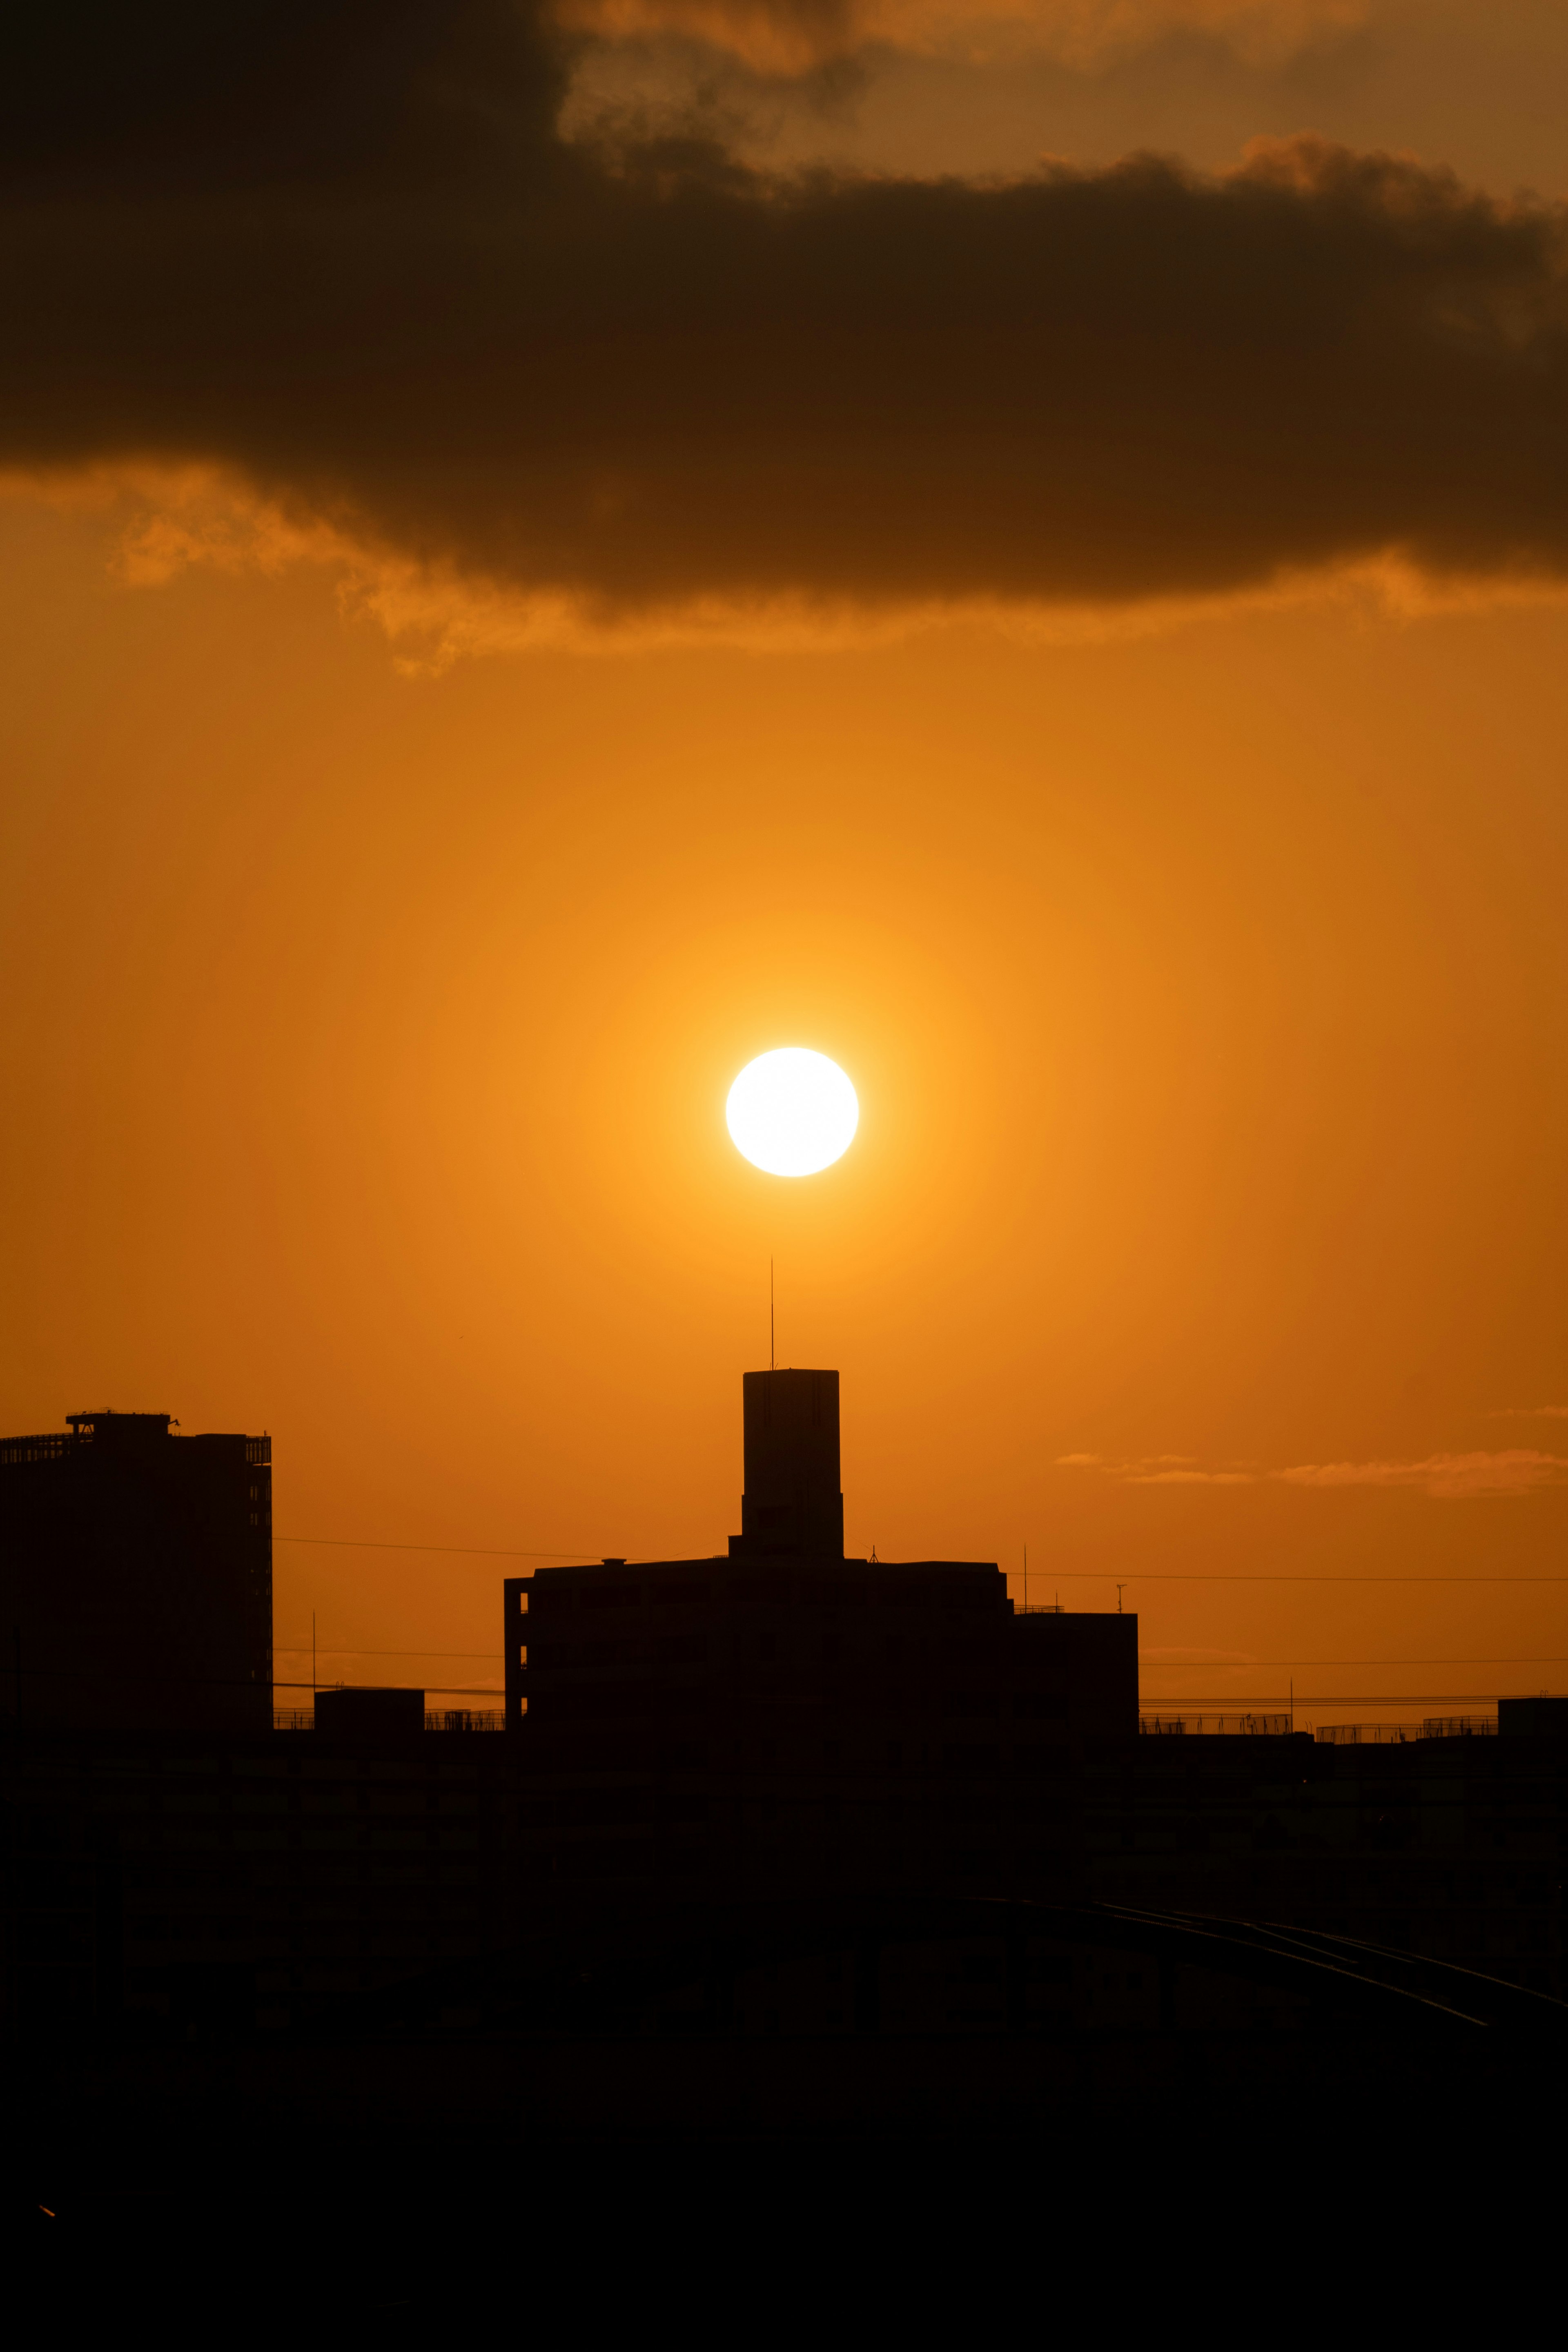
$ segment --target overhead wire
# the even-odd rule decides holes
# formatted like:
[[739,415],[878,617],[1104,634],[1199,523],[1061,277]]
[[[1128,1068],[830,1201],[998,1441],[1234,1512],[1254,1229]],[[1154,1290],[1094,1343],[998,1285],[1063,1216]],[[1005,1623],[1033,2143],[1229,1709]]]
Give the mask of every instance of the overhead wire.
[[[318,1654],[332,1657],[367,1657],[457,1658],[499,1659],[505,1656],[505,1651],[449,1651],[435,1649],[379,1649],[320,1643],[318,1647]],[[275,1655],[304,1655],[311,1654],[310,1643],[286,1643],[275,1640],[273,1646]]]
[[[1133,1584],[1154,1581],[1207,1582],[1290,1581],[1350,1585],[1363,1583],[1568,1584],[1568,1573],[1496,1571],[1484,1574],[1455,1574],[1448,1572],[1296,1571],[1149,1571],[1126,1573],[1119,1580],[1107,1571],[1051,1570],[1047,1574],[1057,1582],[1080,1581]],[[442,1555],[528,1559],[597,1563],[606,1557],[599,1551],[449,1545],[363,1538],[328,1538],[274,1533],[273,1542],[333,1548],[405,1551]]]
[[273,1532],[272,1542],[329,1548],[368,1549],[450,1555],[532,1559],[570,1562],[601,1560],[601,1553],[570,1549],[536,1550],[507,1548],[384,1541],[377,1539],[313,1538]]

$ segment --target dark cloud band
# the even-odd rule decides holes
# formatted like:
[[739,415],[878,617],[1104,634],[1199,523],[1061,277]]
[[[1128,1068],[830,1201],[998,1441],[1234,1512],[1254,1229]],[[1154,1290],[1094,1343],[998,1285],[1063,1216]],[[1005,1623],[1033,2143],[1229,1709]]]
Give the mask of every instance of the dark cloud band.
[[598,155],[563,146],[550,128],[564,81],[560,50],[505,0],[308,9],[279,4],[231,13],[165,5],[126,18],[124,10],[57,10],[5,79],[6,161],[0,188],[0,464],[54,465],[125,457],[217,460],[400,552],[625,610],[695,597],[1116,599],[1239,588],[1281,572],[1395,550],[1446,572],[1560,572],[1568,566],[1568,316],[1561,213],[1499,205],[1413,165],[1301,143],[1216,181],[1155,159],[998,187],[821,178],[780,188],[695,142]]

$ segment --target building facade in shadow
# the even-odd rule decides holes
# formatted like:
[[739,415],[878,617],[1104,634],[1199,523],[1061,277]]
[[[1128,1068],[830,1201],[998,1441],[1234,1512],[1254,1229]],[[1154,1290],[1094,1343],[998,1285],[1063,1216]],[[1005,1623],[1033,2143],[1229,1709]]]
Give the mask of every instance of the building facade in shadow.
[[111,1730],[270,1731],[272,1717],[272,1567],[270,1438],[236,1434],[178,1435],[166,1414],[105,1412],[69,1415],[68,1431],[0,1440],[0,1626],[7,1654],[0,1661],[8,1713],[24,1724]]

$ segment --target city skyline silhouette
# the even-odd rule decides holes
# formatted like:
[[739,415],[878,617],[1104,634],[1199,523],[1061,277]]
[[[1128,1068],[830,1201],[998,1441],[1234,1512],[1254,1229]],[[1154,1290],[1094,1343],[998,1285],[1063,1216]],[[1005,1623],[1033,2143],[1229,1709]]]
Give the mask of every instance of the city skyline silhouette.
[[1547,2218],[1568,1930],[1562,1864],[1568,1644],[1567,333],[1568,14],[1540,0],[60,0],[17,15],[0,85],[0,2051],[23,2315],[221,2328],[235,2302],[361,2326],[636,2324],[978,2326],[1061,2269],[1095,2319],[1173,2326],[1200,2260],[1252,2303],[1403,2300],[1483,2250],[1522,2305]]

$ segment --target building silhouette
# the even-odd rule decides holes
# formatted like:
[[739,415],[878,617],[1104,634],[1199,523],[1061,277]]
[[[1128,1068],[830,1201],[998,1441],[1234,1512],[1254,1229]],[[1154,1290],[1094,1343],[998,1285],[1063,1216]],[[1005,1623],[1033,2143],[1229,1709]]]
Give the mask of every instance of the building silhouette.
[[0,1440],[0,1627],[10,1655],[0,1658],[0,1687],[8,1686],[9,1713],[21,1723],[105,1729],[270,1730],[272,1716],[271,1440],[242,1434],[177,1435],[168,1414],[103,1412],[68,1416],[68,1431]]
[[691,1757],[727,1739],[736,1762],[775,1757],[796,1764],[874,1751],[891,1767],[970,1752],[996,1760],[1089,1736],[1130,1736],[1137,1730],[1136,1616],[1017,1609],[996,1563],[941,1559],[896,1563],[844,1557],[837,1371],[788,1369],[743,1375],[744,1484],[741,1533],[716,1558],[555,1567],[503,1583],[507,1724],[559,1760],[574,1754],[649,1761],[673,1750]]
[[164,1416],[78,1415],[67,1435],[9,1441],[0,1452],[5,1619],[19,1669],[0,1735],[0,2032],[17,2048],[121,2067],[139,2126],[146,2084],[174,2091],[237,2042],[271,2053],[250,2078],[290,2128],[317,2095],[470,2123],[485,2100],[570,2131],[594,2111],[622,2126],[726,2132],[741,2108],[763,2130],[850,2116],[881,2131],[920,2116],[964,2126],[1004,2106],[1048,2122],[1115,2077],[1130,2101],[1268,2078],[1332,2095],[1364,2060],[1397,2092],[1563,2032],[1568,1740],[1562,1700],[1504,1702],[1497,1738],[1336,1747],[1299,1736],[1141,1737],[1134,1618],[1015,1609],[994,1562],[855,1559],[843,1555],[837,1376],[797,1370],[746,1375],[742,1532],[714,1557],[549,1569],[506,1583],[507,1733],[465,1736],[470,1717],[426,1715],[418,1690],[322,1692],[311,1731],[273,1729],[267,1704],[267,1441],[175,1435]]
[[541,1878],[583,1886],[726,1885],[800,1892],[852,1882],[891,1886],[1066,1884],[1071,1866],[1063,1795],[1084,1743],[1137,1734],[1136,1617],[1016,1609],[996,1563],[936,1559],[894,1563],[843,1556],[837,1373],[790,1370],[745,1374],[743,1531],[718,1557],[551,1568],[504,1582],[507,1726],[529,1768],[522,1843]]

